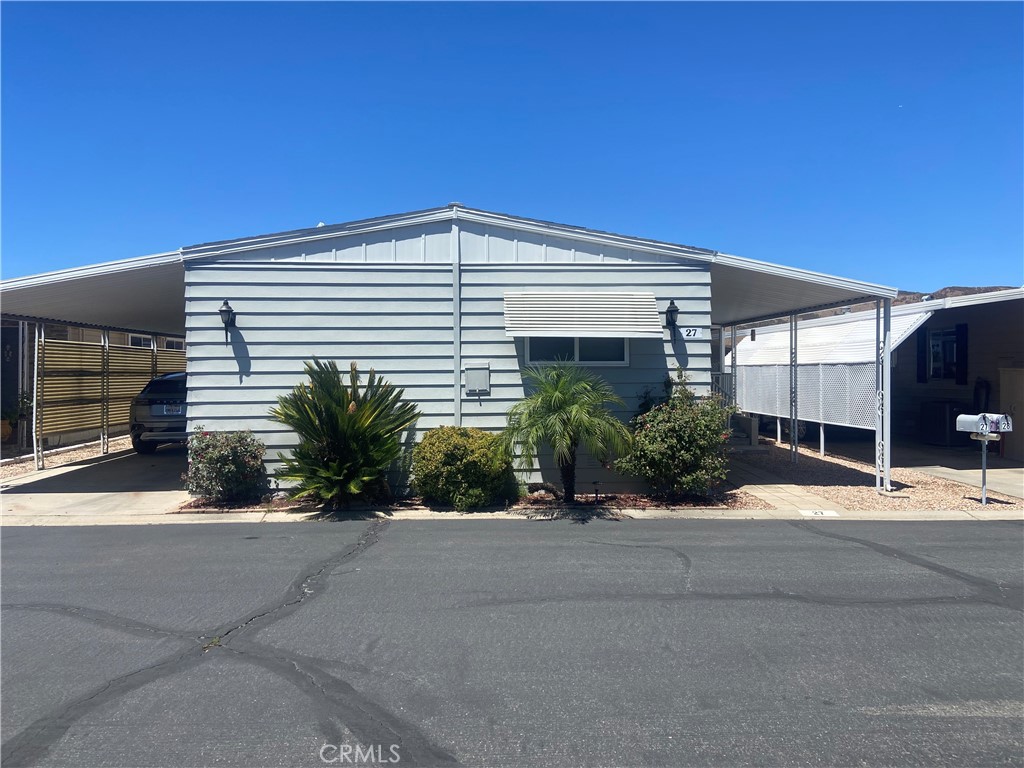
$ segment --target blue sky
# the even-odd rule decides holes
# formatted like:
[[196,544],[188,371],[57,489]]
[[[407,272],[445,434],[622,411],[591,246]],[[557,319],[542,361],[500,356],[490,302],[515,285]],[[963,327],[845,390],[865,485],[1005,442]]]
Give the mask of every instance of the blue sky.
[[474,207],[709,248],[753,258],[921,291],[952,285],[1024,284],[1024,15],[1021,3],[655,3],[651,4],[57,3],[2,3],[2,273],[5,278],[175,249],[180,246],[439,206],[457,200]]

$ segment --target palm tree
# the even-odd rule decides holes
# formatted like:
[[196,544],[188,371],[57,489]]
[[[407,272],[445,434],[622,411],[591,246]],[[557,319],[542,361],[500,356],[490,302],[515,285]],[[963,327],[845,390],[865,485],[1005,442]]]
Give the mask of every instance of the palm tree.
[[507,412],[508,425],[503,434],[503,443],[510,456],[518,443],[520,465],[524,470],[532,467],[539,448],[543,444],[550,445],[559,468],[566,503],[574,503],[577,453],[581,445],[600,461],[606,461],[612,451],[621,453],[627,450],[631,442],[631,436],[626,426],[611,413],[607,404],[623,405],[623,401],[614,392],[609,384],[589,369],[563,363],[530,368],[524,370],[524,380],[535,390]]

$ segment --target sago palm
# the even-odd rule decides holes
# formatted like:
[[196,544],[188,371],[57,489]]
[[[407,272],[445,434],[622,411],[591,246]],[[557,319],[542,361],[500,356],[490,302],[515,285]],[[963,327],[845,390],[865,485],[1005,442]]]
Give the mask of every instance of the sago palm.
[[525,469],[532,467],[540,446],[547,444],[551,447],[560,471],[565,501],[572,504],[575,500],[576,465],[578,449],[582,446],[600,461],[606,461],[611,453],[622,453],[628,450],[632,438],[626,426],[609,410],[608,405],[622,405],[623,401],[601,377],[588,369],[562,363],[547,366],[527,368],[523,374],[524,380],[533,391],[509,410],[503,440],[505,448],[510,454],[518,447],[520,466]]
[[301,439],[290,457],[281,456],[284,467],[275,476],[297,482],[292,498],[309,497],[333,507],[358,496],[387,495],[384,473],[401,454],[401,433],[414,424],[419,415],[415,405],[403,400],[404,391],[380,379],[371,368],[366,385],[361,388],[356,363],[351,364],[347,385],[333,360],[325,362],[315,358],[304,366],[310,382],[297,385],[290,394],[278,398],[278,405],[270,411],[271,417],[293,429]]

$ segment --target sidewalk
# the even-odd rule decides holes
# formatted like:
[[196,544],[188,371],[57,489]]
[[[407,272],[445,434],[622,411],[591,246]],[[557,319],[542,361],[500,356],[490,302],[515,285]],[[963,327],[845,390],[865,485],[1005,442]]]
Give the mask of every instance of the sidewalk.
[[[184,450],[165,449],[153,455],[141,456],[128,451],[9,479],[0,490],[0,524],[9,526],[130,525],[248,522],[294,522],[306,520],[308,515],[265,509],[235,512],[197,511],[180,514],[176,511],[189,499],[179,480],[187,459]],[[771,473],[733,456],[730,467],[730,485],[769,504],[772,509],[691,508],[599,509],[597,517],[604,515],[630,519],[705,519],[790,520],[816,518],[858,520],[1024,520],[1021,509],[1007,509],[996,504],[974,506],[968,511],[936,510],[919,511],[853,510],[814,494]],[[404,508],[380,513],[389,519],[472,520],[516,519],[530,522],[541,515],[501,510],[464,514],[420,508]]]

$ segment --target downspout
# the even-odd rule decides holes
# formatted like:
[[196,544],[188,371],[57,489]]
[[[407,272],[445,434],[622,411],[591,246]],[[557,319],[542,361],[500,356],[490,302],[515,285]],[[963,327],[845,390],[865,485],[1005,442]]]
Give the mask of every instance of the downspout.
[[461,426],[462,373],[461,368],[461,253],[457,207],[452,206],[452,224],[450,244],[450,256],[452,264],[453,336],[453,420],[455,426]]

